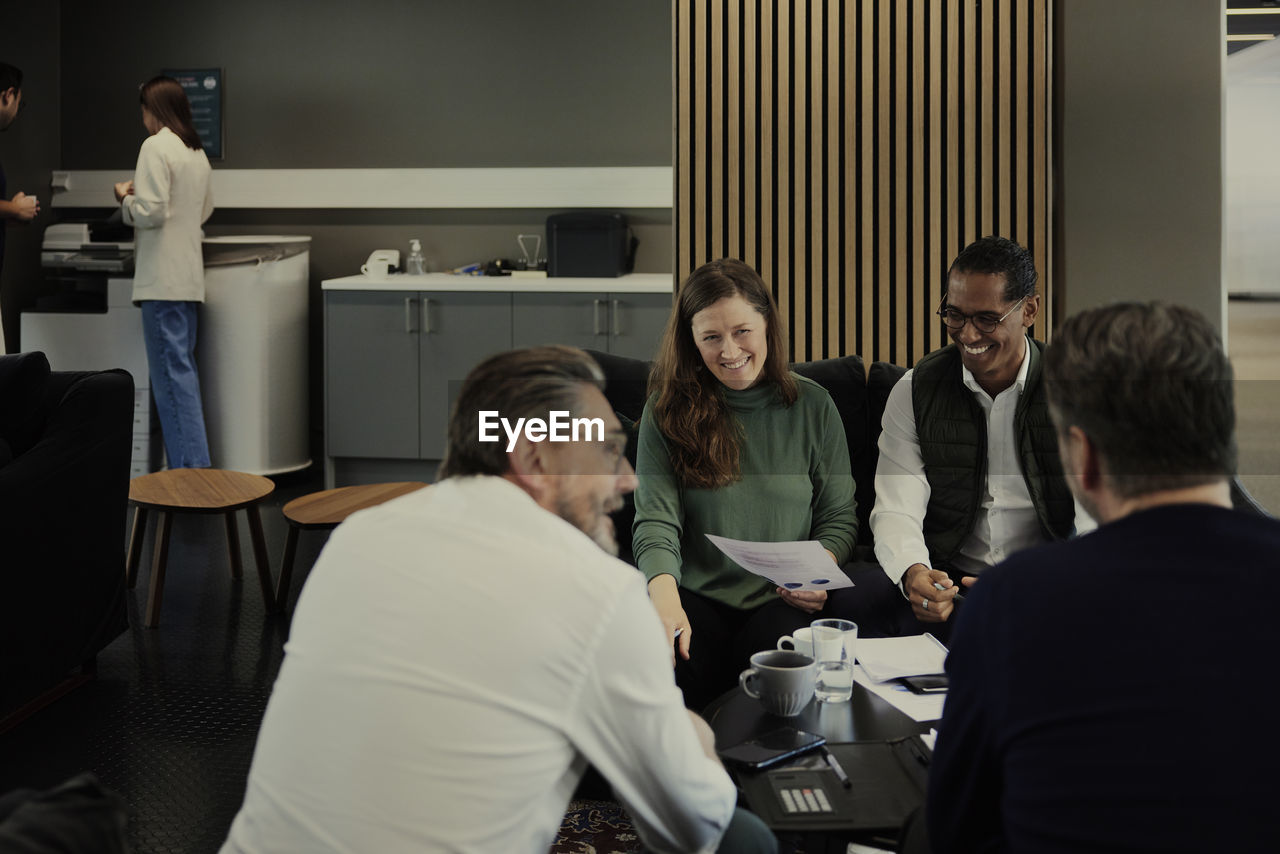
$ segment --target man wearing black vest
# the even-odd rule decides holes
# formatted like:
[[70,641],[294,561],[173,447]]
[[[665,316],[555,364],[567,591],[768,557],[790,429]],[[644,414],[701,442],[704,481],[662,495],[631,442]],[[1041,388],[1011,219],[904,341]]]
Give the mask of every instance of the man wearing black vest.
[[[954,343],[926,356],[894,386],[886,405],[875,484],[876,503],[870,518],[878,564],[910,604],[911,620],[900,598],[887,616],[890,635],[926,629],[944,637],[963,586],[971,586],[984,570],[1024,548],[1069,537],[1077,528],[1076,508],[1063,475],[1041,375],[1043,345],[1026,335],[1040,309],[1036,270],[1030,254],[1014,241],[992,236],[973,242],[958,255],[948,271],[946,296],[937,311]],[[1093,528],[1092,520],[1082,514],[1080,528]]]

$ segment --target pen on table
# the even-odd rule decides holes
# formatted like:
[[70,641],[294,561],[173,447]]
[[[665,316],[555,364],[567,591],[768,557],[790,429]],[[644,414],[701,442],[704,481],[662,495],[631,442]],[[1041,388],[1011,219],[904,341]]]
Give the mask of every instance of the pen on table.
[[[954,601],[959,602],[963,602],[965,598],[961,592],[957,591],[954,597]],[[933,586],[940,591],[946,590],[948,588],[943,587],[940,583],[934,582]]]
[[825,760],[840,782],[843,787],[847,789],[852,788],[852,783],[845,772],[832,753],[828,750],[824,750]]

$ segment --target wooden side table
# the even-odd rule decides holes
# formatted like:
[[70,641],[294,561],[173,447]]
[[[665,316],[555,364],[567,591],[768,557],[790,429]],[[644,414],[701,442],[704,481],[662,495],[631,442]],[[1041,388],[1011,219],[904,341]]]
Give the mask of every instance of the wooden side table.
[[146,522],[151,509],[158,511],[156,540],[147,609],[144,624],[148,629],[157,627],[162,598],[172,516],[177,513],[221,513],[225,519],[232,579],[242,578],[239,541],[234,511],[242,508],[246,511],[259,580],[268,614],[279,611],[272,589],[269,565],[257,503],[274,491],[275,484],[266,477],[235,471],[215,469],[186,468],[168,470],[140,476],[130,482],[129,502],[136,507],[126,566],[127,585],[131,590],[135,586]]
[[311,493],[295,499],[284,505],[283,513],[289,523],[287,538],[275,595],[277,607],[282,610],[287,602],[299,530],[331,530],[354,513],[426,487],[424,482],[393,482],[342,487]]

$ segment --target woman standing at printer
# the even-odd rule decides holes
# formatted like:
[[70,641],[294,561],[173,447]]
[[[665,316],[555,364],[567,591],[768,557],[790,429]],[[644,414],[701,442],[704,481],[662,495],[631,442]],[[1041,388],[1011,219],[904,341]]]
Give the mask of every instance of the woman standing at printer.
[[208,467],[210,462],[195,355],[199,303],[204,301],[204,287],[201,226],[213,210],[210,182],[211,167],[193,125],[190,104],[178,81],[160,75],[140,87],[141,119],[150,135],[141,146],[133,181],[116,183],[115,190],[125,224],[135,226],[135,273],[132,298],[141,308],[152,392],[162,427],[169,468]]

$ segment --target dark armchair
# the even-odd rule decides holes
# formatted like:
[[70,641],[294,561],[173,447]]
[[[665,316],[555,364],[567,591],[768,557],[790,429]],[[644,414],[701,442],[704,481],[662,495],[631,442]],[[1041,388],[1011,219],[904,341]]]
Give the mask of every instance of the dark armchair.
[[97,653],[126,628],[123,566],[133,415],[133,380],[125,371],[51,372],[45,355],[39,352],[0,357],[0,575],[5,596],[0,597],[0,721],[62,683],[78,667],[91,665]]

